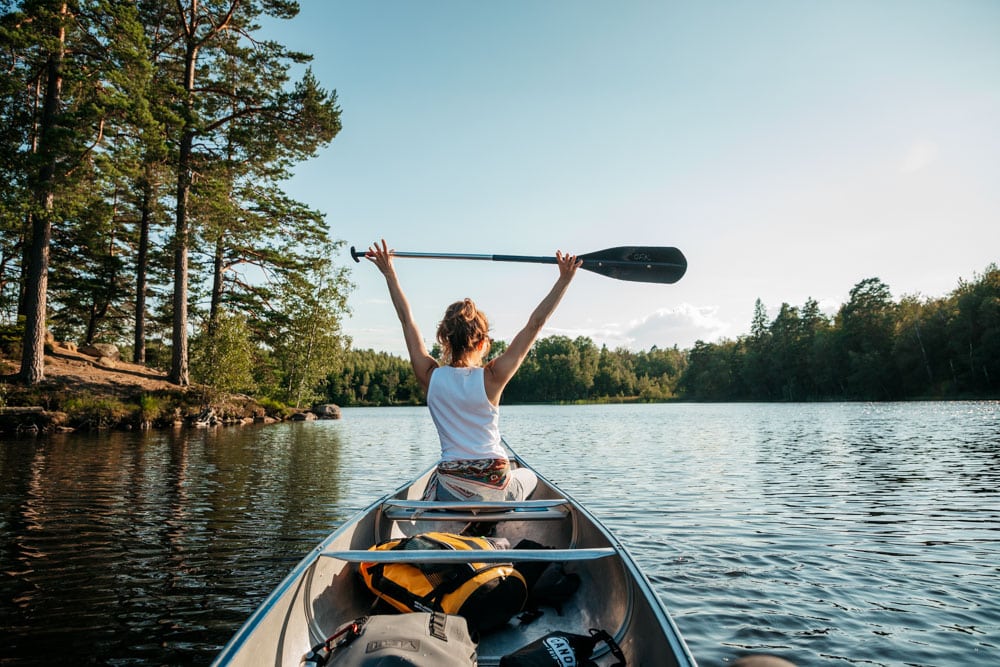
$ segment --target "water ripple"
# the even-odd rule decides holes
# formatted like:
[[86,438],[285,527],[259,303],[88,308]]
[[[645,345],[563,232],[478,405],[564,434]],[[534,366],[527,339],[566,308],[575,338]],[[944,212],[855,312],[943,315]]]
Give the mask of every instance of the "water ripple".
[[[629,548],[667,605],[702,667],[725,665],[744,652],[769,651],[807,665],[953,666],[991,663],[1000,643],[1000,403],[948,403],[783,405],[525,406],[504,409],[505,433],[520,453],[599,516]],[[345,410],[343,421],[252,428],[11,441],[0,448],[0,657],[3,665],[48,664],[54,652],[108,665],[205,664],[301,556],[350,515],[433,461],[438,446],[425,409]]]

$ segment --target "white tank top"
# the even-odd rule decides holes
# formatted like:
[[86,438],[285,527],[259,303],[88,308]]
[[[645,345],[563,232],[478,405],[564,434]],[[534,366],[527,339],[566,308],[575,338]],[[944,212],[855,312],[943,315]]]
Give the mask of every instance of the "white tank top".
[[486,394],[483,368],[442,366],[432,372],[427,394],[427,404],[441,441],[441,460],[460,460],[494,458],[506,458],[506,452],[501,443],[498,425],[499,409],[490,403]]

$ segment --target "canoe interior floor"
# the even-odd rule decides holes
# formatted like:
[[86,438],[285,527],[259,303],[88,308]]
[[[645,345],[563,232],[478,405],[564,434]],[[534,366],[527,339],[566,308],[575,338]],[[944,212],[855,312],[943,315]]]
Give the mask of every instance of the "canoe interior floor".
[[[489,536],[507,539],[512,547],[527,539],[547,549],[560,550],[574,557],[585,546],[596,554],[583,559],[550,564],[543,579],[564,576],[579,581],[579,587],[565,599],[550,603],[542,602],[529,612],[516,615],[504,626],[479,635],[478,658],[480,665],[498,665],[501,658],[552,632],[560,631],[587,636],[591,628],[605,630],[612,635],[620,632],[628,621],[629,589],[620,561],[613,557],[614,551],[599,533],[587,531],[588,525],[580,525],[574,512],[556,502],[556,507],[535,508],[529,511],[546,512],[548,520],[538,520],[536,515],[520,517],[511,513],[499,519],[495,516],[472,525]],[[468,528],[468,522],[432,520],[430,514],[424,514],[418,522],[403,518],[384,520],[376,527],[377,541],[434,530],[457,532]],[[400,613],[384,602],[379,602],[363,583],[356,564],[352,564],[355,602],[354,609],[367,608],[370,613]],[[597,664],[612,664],[612,659],[605,663],[599,650]],[[511,549],[510,561],[517,562],[516,549]],[[612,657],[601,644],[605,658]]]

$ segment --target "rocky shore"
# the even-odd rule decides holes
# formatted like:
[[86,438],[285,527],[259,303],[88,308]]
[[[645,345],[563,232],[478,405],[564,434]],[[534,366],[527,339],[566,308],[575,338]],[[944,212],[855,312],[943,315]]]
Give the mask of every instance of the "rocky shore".
[[114,346],[94,346],[78,349],[71,344],[50,343],[47,347],[45,362],[45,380],[39,385],[27,387],[16,382],[18,360],[6,358],[0,360],[0,434],[62,432],[79,430],[164,428],[169,427],[205,427],[298,420],[340,418],[339,408],[332,404],[318,405],[305,410],[292,409],[274,402],[239,394],[226,394],[201,386],[180,387],[169,382],[165,373],[145,366],[121,361]]

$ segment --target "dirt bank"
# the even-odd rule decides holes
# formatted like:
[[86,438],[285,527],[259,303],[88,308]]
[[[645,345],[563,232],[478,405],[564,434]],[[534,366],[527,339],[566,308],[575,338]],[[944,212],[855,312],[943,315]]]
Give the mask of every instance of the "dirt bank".
[[165,373],[142,365],[84,354],[70,347],[49,345],[45,359],[45,380],[37,386],[26,387],[16,382],[19,360],[0,359],[0,432],[69,430],[103,428],[150,428],[179,425],[208,425],[280,420],[289,416],[288,411],[268,410],[251,397],[214,392],[205,387],[180,387],[169,382]]

